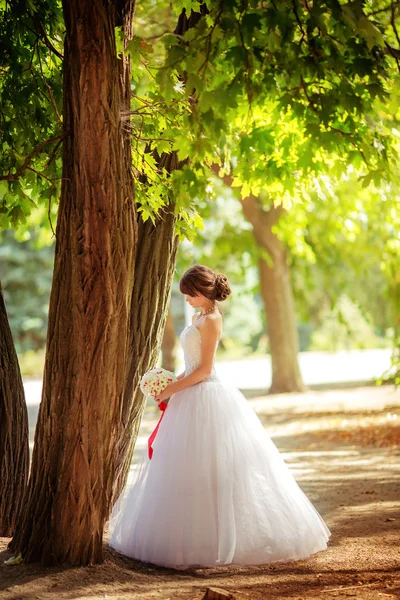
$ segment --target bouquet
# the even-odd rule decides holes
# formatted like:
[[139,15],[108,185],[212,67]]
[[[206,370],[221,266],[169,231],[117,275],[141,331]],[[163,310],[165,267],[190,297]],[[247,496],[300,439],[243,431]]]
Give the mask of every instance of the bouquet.
[[[177,380],[175,376],[170,372],[162,368],[153,369],[144,374],[140,382],[140,390],[147,396],[155,397],[160,393],[171,383]],[[152,446],[166,409],[168,405],[166,402],[159,402],[158,406],[162,414],[155,429],[148,440],[148,454],[150,460],[153,454],[153,450]]]
[[140,382],[140,388],[143,393],[147,396],[155,397],[165,389],[168,385],[177,380],[173,373],[162,368],[157,368],[149,371],[143,376]]

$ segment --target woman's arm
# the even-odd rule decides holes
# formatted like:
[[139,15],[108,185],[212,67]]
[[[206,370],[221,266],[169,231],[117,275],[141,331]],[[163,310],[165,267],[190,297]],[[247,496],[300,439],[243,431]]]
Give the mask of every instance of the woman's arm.
[[220,319],[212,318],[206,318],[203,325],[199,330],[201,337],[201,356],[200,365],[189,374],[181,378],[177,381],[167,386],[156,398],[157,402],[165,400],[174,394],[200,382],[211,375],[215,351],[220,333]]

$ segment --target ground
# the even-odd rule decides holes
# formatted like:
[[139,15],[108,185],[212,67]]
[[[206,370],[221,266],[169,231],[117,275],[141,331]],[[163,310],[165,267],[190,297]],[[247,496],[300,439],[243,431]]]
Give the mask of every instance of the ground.
[[[237,600],[293,600],[347,598],[360,600],[400,599],[400,392],[389,385],[380,388],[366,387],[254,398],[250,401],[274,441],[293,471],[298,482],[324,518],[332,532],[328,549],[302,561],[247,568],[232,567],[213,569],[199,569],[181,572],[142,564],[121,556],[106,547],[104,564],[85,568],[45,569],[36,564],[7,567],[4,562],[11,554],[6,550],[8,539],[0,539],[0,600],[84,600],[89,599],[126,600],[202,600],[207,587],[213,586],[232,592]],[[143,444],[155,421],[155,412],[150,406],[146,411],[139,444]]]

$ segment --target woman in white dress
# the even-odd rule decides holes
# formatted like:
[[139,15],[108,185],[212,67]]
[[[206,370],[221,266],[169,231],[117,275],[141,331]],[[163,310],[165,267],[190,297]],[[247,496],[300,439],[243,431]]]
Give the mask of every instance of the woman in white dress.
[[133,483],[126,488],[114,508],[110,523],[110,545],[121,553],[139,560],[178,569],[196,566],[247,565],[302,559],[326,548],[330,532],[322,518],[301,489],[253,410],[241,392],[232,386],[219,381],[214,366],[215,353],[222,330],[222,318],[216,303],[227,298],[231,292],[227,278],[202,265],[195,265],[183,274],[179,287],[192,307],[199,309],[180,337],[184,352],[185,371],[158,396],[159,401],[170,400],[152,446],[154,452],[151,460],[147,457]]

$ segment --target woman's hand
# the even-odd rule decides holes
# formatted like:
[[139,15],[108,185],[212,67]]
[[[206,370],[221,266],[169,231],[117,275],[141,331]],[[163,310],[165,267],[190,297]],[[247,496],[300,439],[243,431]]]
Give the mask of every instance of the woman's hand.
[[173,392],[169,390],[172,384],[170,384],[160,393],[155,397],[155,399],[157,402],[161,402],[167,400],[171,396]]

